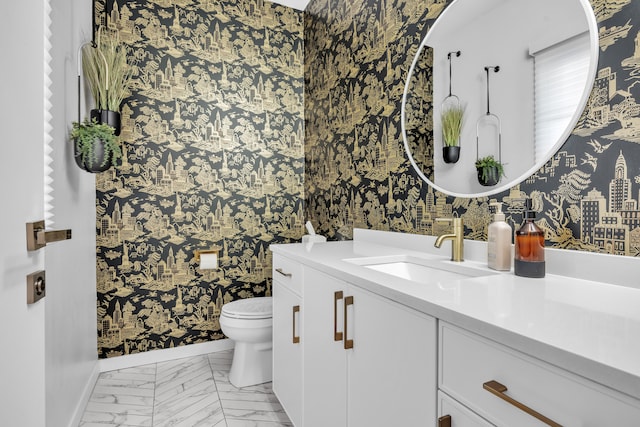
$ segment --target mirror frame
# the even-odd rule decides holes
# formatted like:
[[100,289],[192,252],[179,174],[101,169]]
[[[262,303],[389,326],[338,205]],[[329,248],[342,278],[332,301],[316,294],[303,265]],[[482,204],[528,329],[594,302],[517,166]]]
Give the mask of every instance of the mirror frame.
[[503,192],[524,181],[547,163],[567,141],[584,111],[593,89],[594,84],[598,69],[599,59],[599,30],[594,10],[589,0],[578,0],[583,7],[586,17],[589,31],[591,60],[583,93],[567,127],[545,157],[528,169],[521,175],[512,179],[505,183],[500,184],[489,190],[478,193],[460,193],[449,191],[427,178],[412,156],[407,136],[406,123],[406,103],[411,81],[417,64],[426,45],[430,34],[436,27],[440,18],[446,14],[452,4],[460,0],[453,0],[439,15],[422,40],[407,74],[401,105],[401,131],[405,152],[414,170],[424,182],[433,187],[435,190],[454,197],[469,198],[489,196]]

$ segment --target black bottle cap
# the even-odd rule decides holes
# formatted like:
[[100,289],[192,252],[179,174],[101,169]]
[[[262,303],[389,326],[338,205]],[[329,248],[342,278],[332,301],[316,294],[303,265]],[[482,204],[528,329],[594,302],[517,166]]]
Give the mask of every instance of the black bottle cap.
[[523,218],[526,219],[535,219],[536,217],[536,213],[532,208],[532,201],[530,198],[526,198],[528,199],[525,199],[525,209],[523,214]]

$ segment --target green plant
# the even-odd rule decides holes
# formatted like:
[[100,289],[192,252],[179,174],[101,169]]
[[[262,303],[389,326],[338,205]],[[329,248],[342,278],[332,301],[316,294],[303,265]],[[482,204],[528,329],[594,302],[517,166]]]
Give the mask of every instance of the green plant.
[[451,107],[444,109],[441,114],[442,131],[443,137],[443,142],[445,146],[450,147],[458,146],[463,123],[465,109],[461,106],[451,106]]
[[490,155],[479,159],[475,161],[475,166],[478,172],[478,175],[483,181],[487,182],[491,180],[498,182],[504,174],[504,166],[500,161],[495,160],[494,156]]
[[89,84],[97,109],[104,110],[119,111],[121,103],[128,94],[133,68],[127,63],[127,51],[126,46],[122,44],[116,32],[112,32],[101,26],[96,33],[95,47],[90,44],[85,45],[82,49],[82,61],[84,74]]
[[[86,117],[83,122],[73,122],[72,130],[70,135],[74,142],[76,147],[76,155],[81,157],[82,162],[91,168],[98,166],[102,167],[107,165],[110,159],[111,165],[115,166],[118,159],[122,157],[122,153],[116,136],[112,127],[106,124],[97,123],[96,119],[90,120]],[[95,145],[101,143],[103,144],[104,155],[101,163],[97,165],[98,161]]]

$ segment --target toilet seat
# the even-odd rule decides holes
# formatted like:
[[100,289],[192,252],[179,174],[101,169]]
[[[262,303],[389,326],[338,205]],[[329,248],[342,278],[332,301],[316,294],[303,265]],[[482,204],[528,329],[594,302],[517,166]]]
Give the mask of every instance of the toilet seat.
[[221,312],[222,315],[229,318],[240,319],[268,319],[272,318],[272,297],[255,297],[234,301],[223,305]]

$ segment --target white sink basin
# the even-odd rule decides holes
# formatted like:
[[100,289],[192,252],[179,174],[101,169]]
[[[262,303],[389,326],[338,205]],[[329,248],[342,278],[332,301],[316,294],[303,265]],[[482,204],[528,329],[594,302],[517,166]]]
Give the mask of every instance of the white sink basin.
[[472,277],[478,277],[496,274],[496,272],[484,270],[466,266],[462,264],[440,259],[426,259],[402,255],[396,256],[369,257],[361,258],[344,259],[344,261],[359,265],[372,270],[409,280],[421,283],[428,283],[439,284]]

